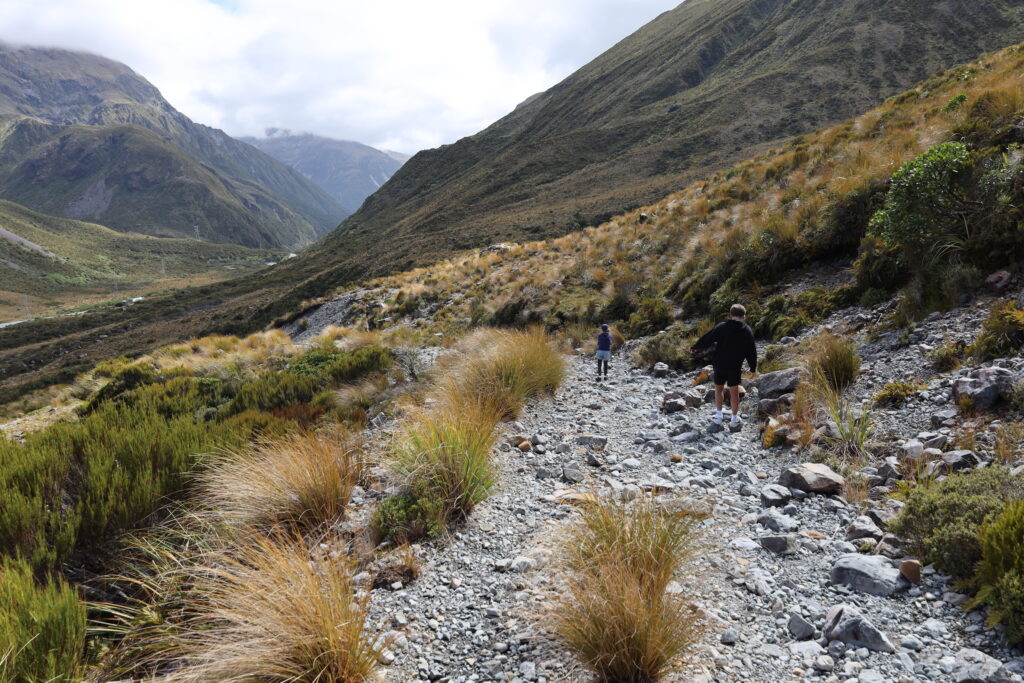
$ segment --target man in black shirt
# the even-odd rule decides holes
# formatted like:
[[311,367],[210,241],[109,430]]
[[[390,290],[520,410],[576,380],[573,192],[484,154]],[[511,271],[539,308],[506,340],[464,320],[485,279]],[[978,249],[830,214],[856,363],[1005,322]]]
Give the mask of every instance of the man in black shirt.
[[714,421],[718,424],[722,424],[723,416],[724,390],[727,384],[730,392],[730,407],[732,412],[731,427],[737,430],[740,426],[739,409],[739,389],[741,382],[742,360],[746,360],[752,373],[756,373],[757,361],[756,347],[752,330],[745,322],[746,312],[742,305],[736,304],[731,307],[729,319],[721,323],[699,339],[691,349],[693,353],[713,348],[711,359],[714,375],[716,410]]

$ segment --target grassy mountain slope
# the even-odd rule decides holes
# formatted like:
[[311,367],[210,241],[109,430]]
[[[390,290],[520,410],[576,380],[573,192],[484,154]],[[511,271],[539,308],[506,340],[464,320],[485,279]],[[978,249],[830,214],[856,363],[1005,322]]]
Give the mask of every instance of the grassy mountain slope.
[[1024,3],[995,0],[922,3],[909,0],[852,0],[840,3],[793,2],[789,0],[691,0],[665,13],[551,89],[522,103],[516,110],[481,133],[440,148],[417,154],[309,257],[294,264],[297,277],[323,271],[321,282],[337,281],[352,269],[372,274],[428,263],[449,251],[498,241],[558,235],[651,201],[714,168],[749,155],[756,145],[800,133],[854,115],[941,68],[1024,39]]
[[241,246],[216,244],[187,239],[163,239],[145,235],[118,232],[99,225],[45,215],[8,201],[0,200],[0,323],[24,317],[26,302],[34,314],[47,313],[95,302],[136,296],[193,283],[208,283],[226,279],[264,266],[266,261],[280,259],[281,252],[249,249]]
[[309,134],[293,134],[271,128],[266,138],[240,138],[248,143],[301,172],[330,194],[340,205],[350,212],[357,210],[366,198],[380,188],[401,166],[402,162],[390,154],[357,142],[337,140]]
[[[50,213],[100,221],[115,228],[164,235],[194,236],[197,222],[203,238],[252,246],[303,247],[330,229],[348,213],[316,185],[290,167],[222,132],[193,122],[172,107],[153,86],[122,64],[92,55],[52,49],[0,47],[0,120],[3,124],[0,154],[3,158],[0,185],[3,196]],[[172,214],[133,195],[141,189],[165,194],[186,207]],[[156,176],[124,178],[137,170],[125,168],[145,155]],[[137,129],[129,149],[121,147],[127,125]],[[54,189],[44,187],[46,200],[41,202],[39,184],[55,180]],[[207,185],[218,201],[216,209],[210,206],[212,199],[202,186]],[[137,217],[133,222],[125,218],[127,212]],[[163,187],[171,179],[184,181]]]
[[[1019,161],[1021,155],[1009,147],[1021,136],[1016,123],[1024,113],[1019,73],[1024,61],[1018,48],[1011,48],[963,67],[941,72],[868,114],[817,133],[792,139],[774,150],[698,182],[646,209],[646,222],[637,210],[576,234],[477,257],[475,252],[427,271],[417,271],[380,286],[391,290],[377,297],[391,310],[368,312],[370,317],[412,316],[437,305],[439,325],[473,322],[581,321],[627,296],[627,306],[607,309],[608,318],[629,318],[643,297],[670,296],[688,316],[713,312],[740,293],[748,300],[760,301],[780,280],[818,259],[853,259],[871,214],[884,196],[887,180],[902,164],[937,143],[960,138],[990,155]],[[259,288],[248,278],[191,289],[148,300],[125,311],[106,309],[74,318],[40,321],[0,331],[0,391],[9,395],[34,384],[68,376],[97,359],[140,350],[207,332],[243,332],[268,324],[274,315],[296,314],[296,295],[314,299],[329,292],[330,278],[312,278],[296,289],[294,259],[259,273]],[[1003,200],[985,195],[974,201],[999,220],[1020,221],[1017,210],[995,210]],[[990,251],[981,263],[993,265],[1021,247],[1019,237],[992,250],[989,242],[977,243]],[[806,300],[794,301],[775,301],[772,316],[799,318]],[[336,274],[357,282],[361,270],[342,261]],[[1008,190],[1010,208],[1018,190]]]

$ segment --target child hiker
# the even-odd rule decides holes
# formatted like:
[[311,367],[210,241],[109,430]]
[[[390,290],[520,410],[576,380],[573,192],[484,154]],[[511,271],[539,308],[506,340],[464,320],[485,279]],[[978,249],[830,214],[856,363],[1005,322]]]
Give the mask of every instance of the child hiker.
[[609,361],[611,357],[612,341],[608,324],[602,324],[600,327],[601,331],[598,335],[597,340],[597,345],[598,349],[596,354],[597,364],[597,376],[596,381],[602,381],[602,378],[607,379]]

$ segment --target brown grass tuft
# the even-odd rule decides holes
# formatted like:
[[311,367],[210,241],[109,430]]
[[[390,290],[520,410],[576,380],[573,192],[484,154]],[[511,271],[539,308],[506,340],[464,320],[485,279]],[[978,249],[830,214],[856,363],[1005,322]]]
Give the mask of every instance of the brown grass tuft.
[[353,487],[358,483],[363,464],[360,438],[339,428],[325,433],[298,433],[276,440],[263,440],[250,449],[225,451],[212,456],[207,468],[198,475],[198,501],[211,509],[230,526],[235,528],[254,527],[266,528],[286,524],[312,528],[344,518]]

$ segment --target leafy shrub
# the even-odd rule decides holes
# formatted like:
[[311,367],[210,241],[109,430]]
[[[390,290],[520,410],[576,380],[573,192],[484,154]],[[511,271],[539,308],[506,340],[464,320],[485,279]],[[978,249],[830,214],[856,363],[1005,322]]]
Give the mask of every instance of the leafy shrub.
[[113,373],[110,381],[99,390],[81,410],[81,414],[88,414],[105,402],[113,399],[140,386],[157,381],[159,374],[153,366],[147,363],[134,363],[117,370],[109,367],[109,371]]
[[297,375],[329,379],[336,383],[349,382],[364,376],[389,370],[393,363],[393,355],[386,349],[379,346],[364,346],[352,351],[344,352],[331,349],[320,348],[312,350],[295,359],[289,366],[289,371]]
[[883,237],[889,244],[900,247],[903,261],[915,271],[922,269],[935,248],[946,243],[962,225],[958,219],[960,195],[956,182],[959,176],[970,166],[971,158],[967,145],[957,142],[946,142],[934,146],[914,159],[905,163],[893,174],[883,208],[874,214],[869,225],[869,233]]
[[1009,642],[1018,643],[1024,641],[1024,542],[1024,501],[1017,500],[1010,503],[999,515],[983,526],[979,535],[982,557],[974,581],[979,593],[974,602],[989,604],[991,608],[989,615],[990,623],[1003,623]]
[[902,265],[899,258],[900,246],[888,242],[879,236],[869,234],[862,239],[858,256],[854,264],[857,289],[862,292],[861,299],[863,305],[877,305],[888,299],[889,295],[908,280],[910,274]]
[[570,530],[563,547],[562,568],[566,575],[566,590],[556,598],[548,616],[558,637],[600,681],[659,681],[674,659],[697,640],[698,631],[693,613],[683,598],[665,592],[668,583],[694,554],[696,527],[702,517],[688,510],[669,511],[648,498],[629,506],[604,499],[585,504],[579,521]]
[[972,354],[977,358],[982,361],[1016,354],[1024,343],[1024,311],[1011,301],[1001,301],[993,304],[990,310],[988,318],[983,322],[981,331],[971,348]]
[[220,411],[221,418],[227,417],[251,410],[265,411],[269,412],[296,404],[308,404],[321,389],[324,382],[320,378],[306,375],[297,375],[290,372],[272,371],[242,385],[236,394]]
[[415,481],[408,489],[386,498],[379,503],[371,519],[371,527],[377,537],[399,543],[412,542],[419,539],[437,537],[444,531],[446,524],[442,501],[430,498],[427,481]]
[[942,112],[946,113],[954,111],[958,109],[967,101],[967,97],[966,93],[959,93],[951,98],[942,108]]
[[885,384],[880,391],[875,394],[872,400],[875,406],[882,407],[887,407],[898,406],[905,402],[919,391],[925,387],[920,382],[893,381]]
[[1024,477],[1011,475],[1005,468],[994,466],[965,473],[951,475],[944,480],[910,490],[906,495],[906,506],[889,527],[892,532],[909,540],[912,550],[956,578],[969,579],[977,562],[982,559],[982,547],[979,537],[979,530],[986,519],[1001,512],[1009,501],[1024,499]]
[[851,339],[837,336],[829,332],[825,332],[812,340],[804,359],[809,375],[831,392],[840,393],[855,380],[860,369],[861,362],[856,350],[855,342]]
[[673,323],[673,316],[671,307],[665,300],[658,297],[646,297],[641,299],[635,312],[630,316],[628,328],[631,335],[635,337],[649,335],[667,328]]
[[26,561],[7,559],[0,568],[0,679],[7,681],[79,681],[78,671],[85,644],[86,612],[73,589],[59,578],[37,583],[33,575],[33,569]]

